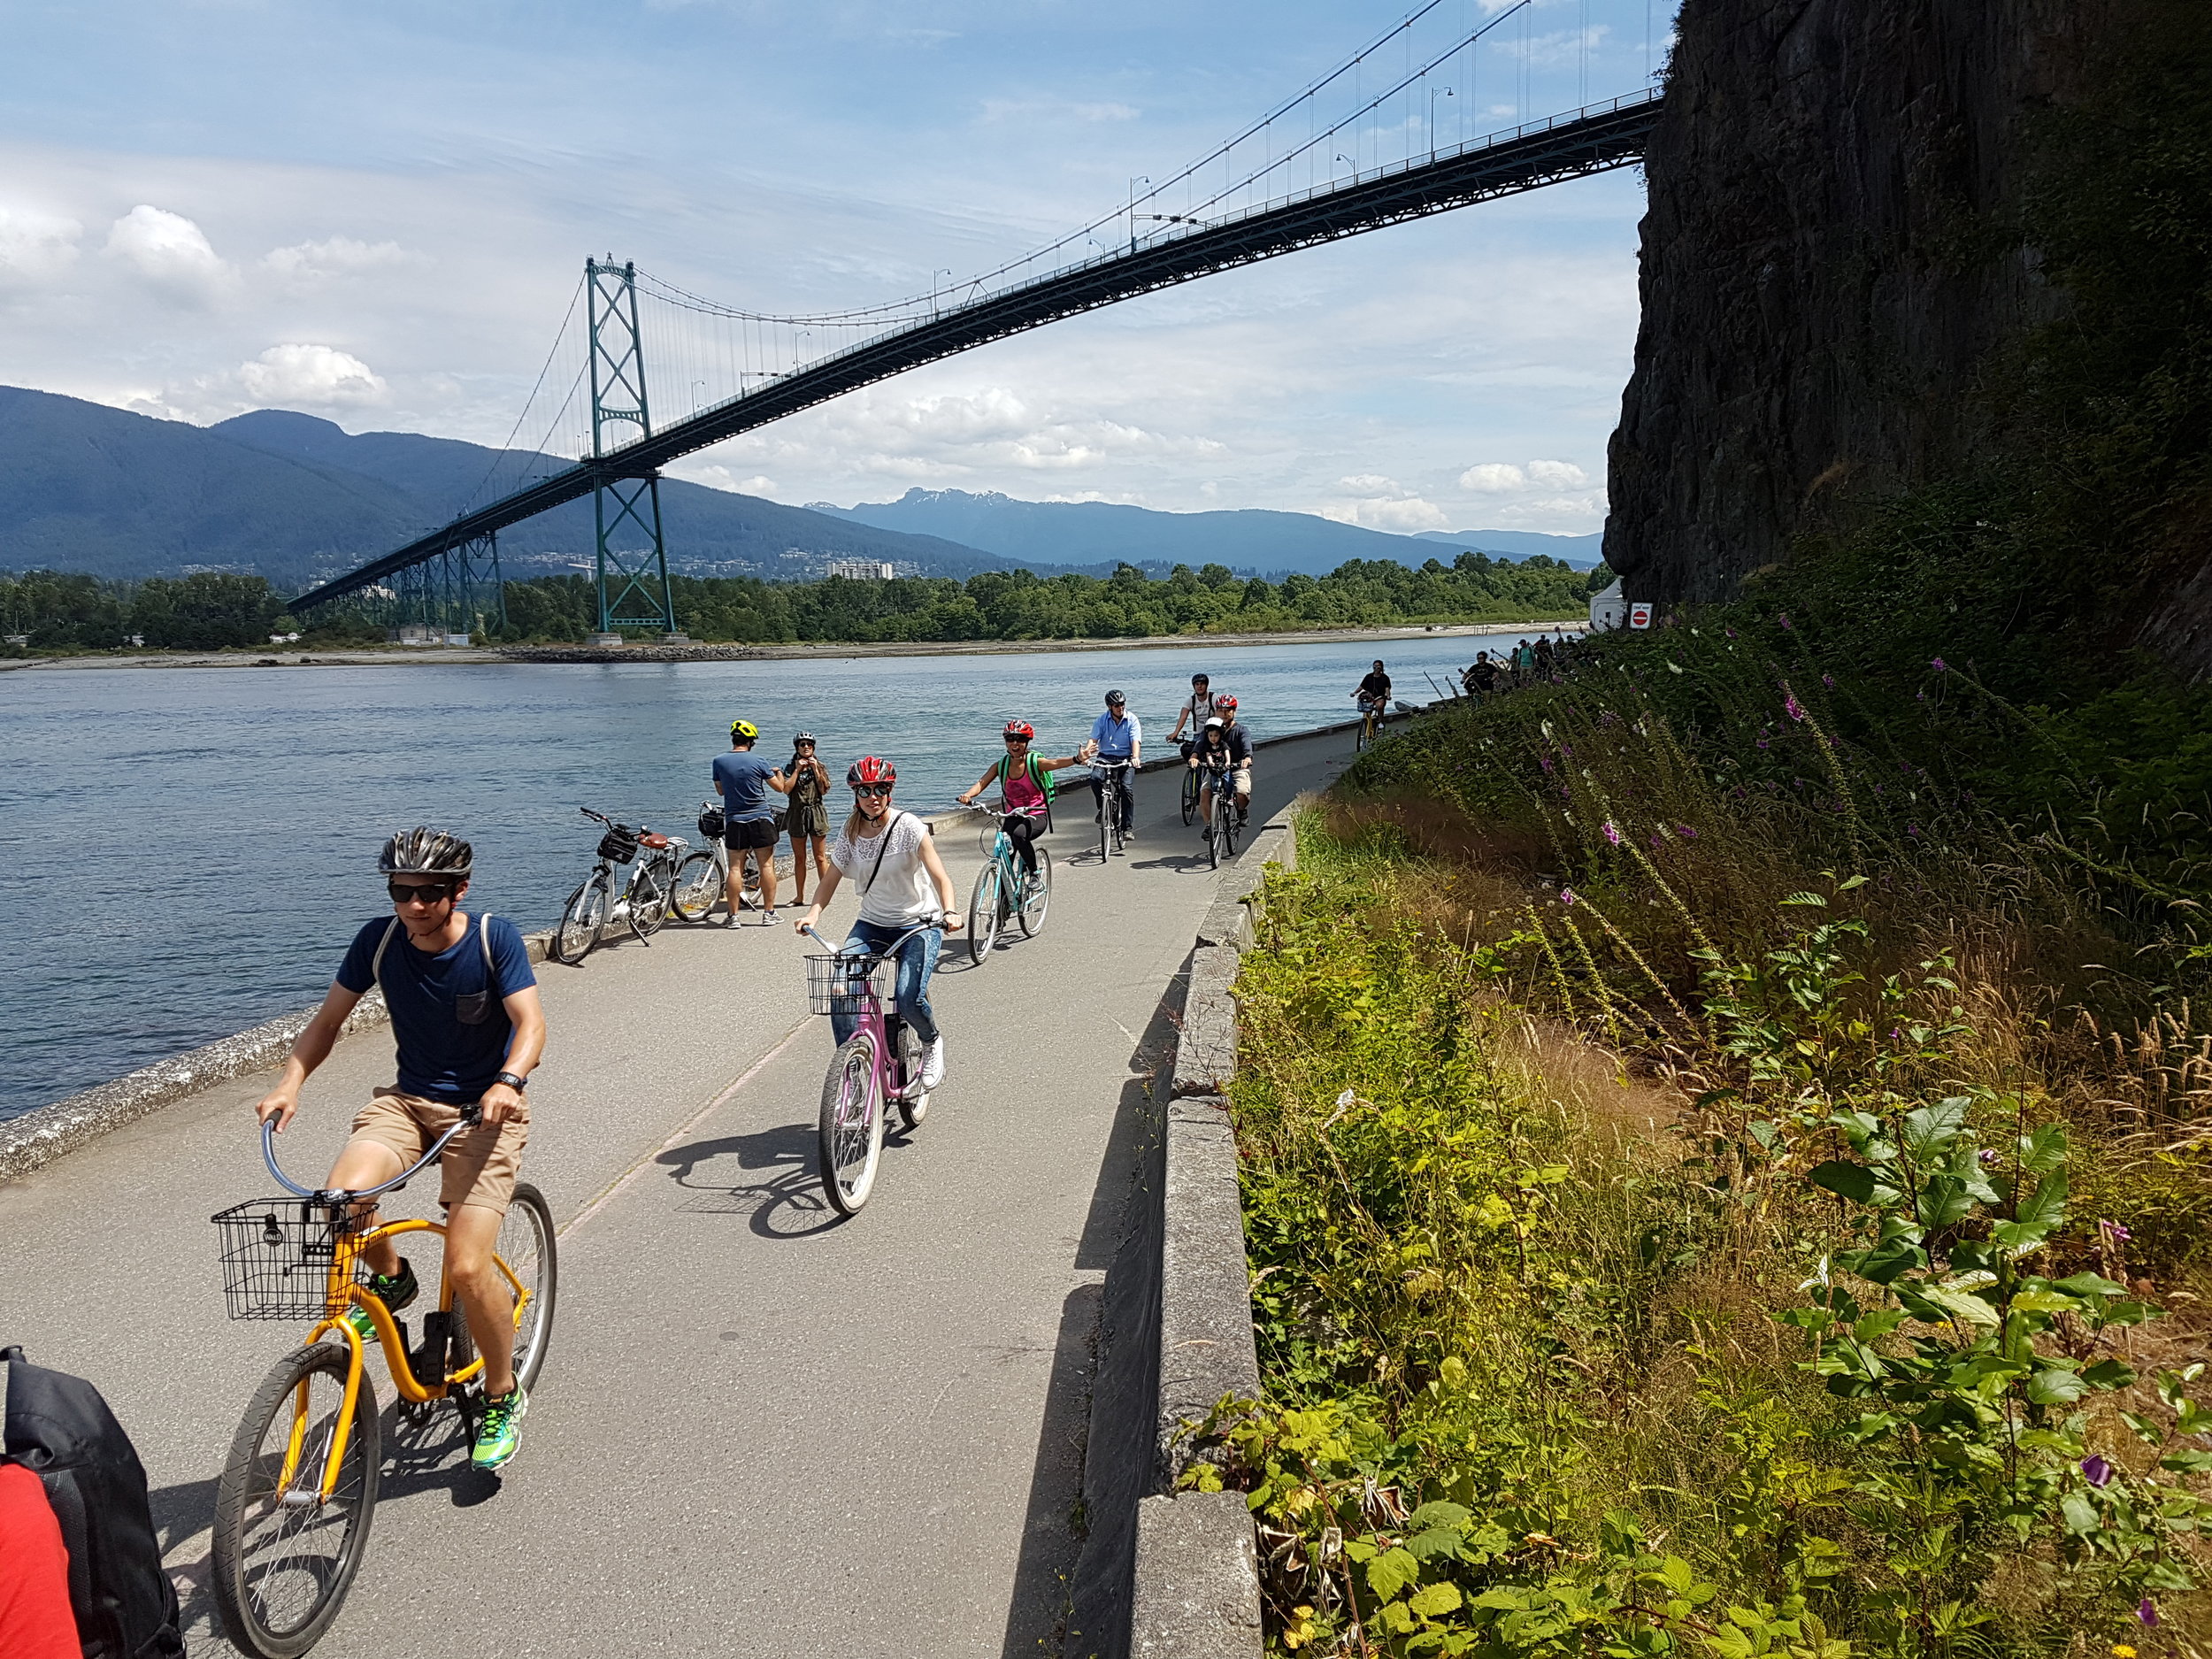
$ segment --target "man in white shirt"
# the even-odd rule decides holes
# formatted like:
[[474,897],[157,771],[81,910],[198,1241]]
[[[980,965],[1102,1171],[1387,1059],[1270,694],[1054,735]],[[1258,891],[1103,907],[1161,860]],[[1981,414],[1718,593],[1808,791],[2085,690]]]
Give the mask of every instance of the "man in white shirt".
[[[1205,672],[1192,675],[1190,697],[1179,710],[1177,720],[1170,739],[1171,742],[1180,742],[1182,754],[1187,759],[1194,744],[1202,733],[1206,720],[1217,711],[1216,703],[1210,688],[1210,678]],[[1182,733],[1187,722],[1193,734],[1190,740],[1182,740]]]

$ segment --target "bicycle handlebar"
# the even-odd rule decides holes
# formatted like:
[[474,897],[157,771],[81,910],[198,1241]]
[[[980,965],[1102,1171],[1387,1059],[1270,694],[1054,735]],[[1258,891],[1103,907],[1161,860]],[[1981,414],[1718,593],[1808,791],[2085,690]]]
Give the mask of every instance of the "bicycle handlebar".
[[465,1129],[479,1125],[482,1120],[481,1102],[471,1102],[462,1108],[460,1118],[438,1139],[412,1166],[390,1180],[365,1190],[328,1189],[312,1190],[301,1187],[282,1172],[277,1162],[273,1145],[276,1130],[273,1119],[265,1119],[261,1125],[264,1160],[273,1178],[291,1193],[303,1198],[344,1202],[372,1199],[401,1186],[440,1156],[449,1142]]
[[[882,950],[851,954],[851,960],[879,963],[894,957],[908,941],[918,933],[943,926],[951,918],[947,914],[937,916],[911,928]],[[803,926],[801,931],[824,947],[830,955],[842,956],[849,955],[840,947],[833,946],[810,926]]]

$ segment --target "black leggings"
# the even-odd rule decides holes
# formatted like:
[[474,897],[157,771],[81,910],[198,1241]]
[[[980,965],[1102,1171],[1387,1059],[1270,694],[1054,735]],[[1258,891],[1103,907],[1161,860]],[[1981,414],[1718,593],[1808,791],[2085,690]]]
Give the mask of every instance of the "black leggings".
[[1037,865],[1033,840],[1040,826],[1038,820],[1022,814],[1010,814],[1002,817],[1002,825],[1012,843],[1025,874],[1035,875]]

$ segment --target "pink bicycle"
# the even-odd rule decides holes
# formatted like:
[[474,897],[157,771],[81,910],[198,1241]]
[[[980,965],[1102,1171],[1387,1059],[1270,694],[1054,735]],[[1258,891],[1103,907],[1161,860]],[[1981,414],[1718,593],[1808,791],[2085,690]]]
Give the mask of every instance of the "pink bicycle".
[[858,1213],[871,1193],[884,1138],[886,1102],[895,1102],[908,1131],[920,1125],[928,1110],[929,1094],[921,1086],[923,1044],[894,1007],[887,1014],[880,978],[896,973],[898,951],[915,935],[943,924],[934,919],[910,930],[880,953],[849,953],[836,950],[811,926],[803,931],[829,952],[807,956],[810,1008],[815,1014],[851,1016],[858,1024],[835,1053],[823,1085],[819,1116],[820,1164],[825,1191],[834,1207],[846,1217]]

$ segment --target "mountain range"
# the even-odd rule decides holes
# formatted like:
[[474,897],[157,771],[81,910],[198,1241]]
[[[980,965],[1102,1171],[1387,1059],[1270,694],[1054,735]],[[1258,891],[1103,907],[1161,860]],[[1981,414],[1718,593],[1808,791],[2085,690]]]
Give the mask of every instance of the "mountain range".
[[1386,559],[1415,565],[1439,552],[1409,547],[1409,542],[1434,542],[1521,557],[1541,552],[1586,570],[1600,563],[1601,535],[1563,536],[1510,531],[1425,532],[1417,536],[1384,533],[1303,513],[1251,509],[1178,513],[1105,503],[1034,503],[998,494],[915,488],[893,503],[864,503],[847,510],[826,503],[809,503],[811,510],[891,531],[934,535],[1026,564],[1047,562],[1079,568],[1125,560],[1150,568],[1218,562],[1244,572],[1324,574],[1350,559]]
[[[323,419],[277,409],[253,411],[204,428],[35,390],[0,387],[0,571],[46,566],[127,580],[207,567],[255,572],[289,589],[343,572],[565,461],[555,457],[398,432],[349,433]],[[912,489],[896,502],[801,508],[666,478],[660,493],[671,566],[694,573],[793,578],[818,574],[831,559],[876,561],[927,575],[956,577],[1020,565],[1048,575],[1071,569],[1102,574],[1124,560],[1160,574],[1178,564],[1222,563],[1243,574],[1325,573],[1350,559],[1391,559],[1409,565],[1470,548],[1520,558],[1541,551],[1583,569],[1596,564],[1599,539],[1496,530],[1394,535],[1305,514],[1258,510],[1174,513],[1102,503],[1028,503],[995,493]],[[501,534],[502,565],[515,577],[588,564],[595,535],[589,500],[570,503]]]

